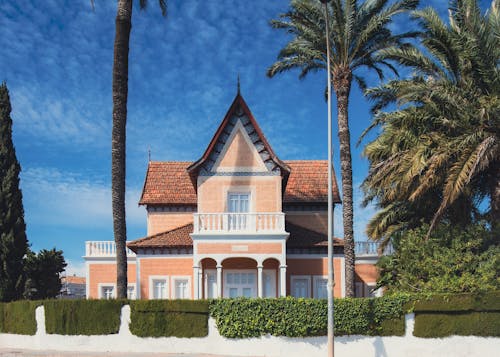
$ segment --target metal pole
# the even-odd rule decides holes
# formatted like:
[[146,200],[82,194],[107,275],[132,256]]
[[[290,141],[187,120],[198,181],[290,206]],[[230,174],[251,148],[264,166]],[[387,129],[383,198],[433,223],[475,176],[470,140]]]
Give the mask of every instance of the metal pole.
[[333,175],[332,148],[332,124],[331,101],[331,83],[330,52],[329,29],[329,21],[327,3],[331,0],[319,0],[324,4],[326,41],[327,55],[327,95],[328,117],[328,278],[327,289],[328,311],[328,338],[327,343],[328,357],[334,357],[334,315],[333,294],[334,282],[333,259],[333,207],[332,184]]

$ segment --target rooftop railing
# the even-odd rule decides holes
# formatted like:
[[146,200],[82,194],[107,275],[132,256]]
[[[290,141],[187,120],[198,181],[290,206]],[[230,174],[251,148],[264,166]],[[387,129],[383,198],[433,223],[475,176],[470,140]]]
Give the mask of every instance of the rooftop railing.
[[379,253],[380,243],[376,242],[355,242],[355,255],[358,256],[377,256],[381,253],[382,255],[389,255],[393,253],[393,248],[391,244],[387,245],[382,252],[380,252]]
[[[116,257],[116,246],[114,241],[86,241],[85,244],[86,249],[85,250],[85,257]],[[137,255],[131,250],[126,247],[126,252],[128,257],[134,257]]]

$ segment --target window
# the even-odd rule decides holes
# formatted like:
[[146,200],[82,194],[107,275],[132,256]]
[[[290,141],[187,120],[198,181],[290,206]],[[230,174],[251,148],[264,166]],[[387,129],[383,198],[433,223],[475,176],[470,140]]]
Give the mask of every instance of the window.
[[189,299],[191,298],[190,287],[190,278],[188,277],[173,277],[172,280],[173,280],[174,296],[175,299]]
[[358,297],[378,297],[382,296],[382,290],[380,289],[374,290],[374,289],[376,285],[375,283],[369,284],[367,284],[363,282],[356,282],[355,285],[355,296]]
[[239,271],[225,271],[224,289],[225,291],[224,296],[232,298],[239,297],[256,297],[256,271]]
[[114,287],[110,286],[106,286],[102,287],[102,298],[107,299],[112,299],[114,296]]
[[115,284],[111,283],[99,283],[98,286],[98,298],[103,299],[112,299],[116,297],[115,292]]
[[263,297],[268,298],[275,298],[276,296],[276,270],[266,269],[263,272]]
[[228,219],[229,230],[246,230],[247,228],[248,217],[244,213],[249,213],[249,209],[250,193],[228,193],[228,211],[234,214],[229,214]]
[[207,270],[209,269],[205,270],[205,298],[209,299],[214,298],[216,297],[217,291],[216,270],[210,269],[211,270]]
[[136,299],[135,284],[129,284],[127,288],[127,299],[132,300]]
[[310,291],[311,280],[310,276],[292,276],[291,279],[291,288],[292,296],[297,297],[308,298],[311,296]]
[[150,299],[168,299],[169,295],[168,276],[149,276],[149,295]]
[[325,299],[327,298],[328,290],[328,281],[327,277],[321,276],[315,276],[314,279],[314,298],[321,299]]

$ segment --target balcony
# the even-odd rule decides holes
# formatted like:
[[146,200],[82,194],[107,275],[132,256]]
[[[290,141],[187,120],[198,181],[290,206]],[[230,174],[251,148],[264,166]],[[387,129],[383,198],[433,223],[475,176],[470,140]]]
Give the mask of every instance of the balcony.
[[[115,257],[116,255],[116,246],[114,241],[85,241],[85,258],[92,257],[100,257],[98,258]],[[134,252],[127,248],[126,249],[127,257],[135,257],[136,255]]]
[[284,213],[194,213],[194,234],[254,234],[285,233],[285,217]]
[[[355,253],[356,257],[371,256],[377,256],[379,255],[379,251],[380,243],[376,242],[355,242]],[[393,248],[391,244],[388,244],[382,252],[382,255],[389,255],[393,253]]]

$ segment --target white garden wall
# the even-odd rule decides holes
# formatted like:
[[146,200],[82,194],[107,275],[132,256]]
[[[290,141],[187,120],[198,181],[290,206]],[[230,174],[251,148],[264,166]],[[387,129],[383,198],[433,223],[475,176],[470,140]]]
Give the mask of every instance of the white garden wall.
[[[129,332],[130,314],[130,307],[127,305],[122,308],[120,332],[116,335],[96,336],[73,336],[49,335],[45,333],[45,318],[43,305],[36,309],[37,331],[36,336],[28,336],[9,334],[0,334],[0,348],[16,348],[42,350],[116,352],[157,352],[180,353],[205,353],[238,356],[281,356],[285,357],[326,356],[326,337],[290,338],[269,336],[247,339],[228,339],[220,336],[213,319],[209,319],[209,336],[202,338],[138,338]],[[372,356],[380,357],[423,356],[455,357],[492,356],[498,355],[500,348],[500,338],[469,337],[455,336],[444,338],[429,339],[417,338],[413,336],[414,315],[409,313],[406,317],[406,337],[380,337],[352,336],[335,338],[335,356],[363,357]]]

